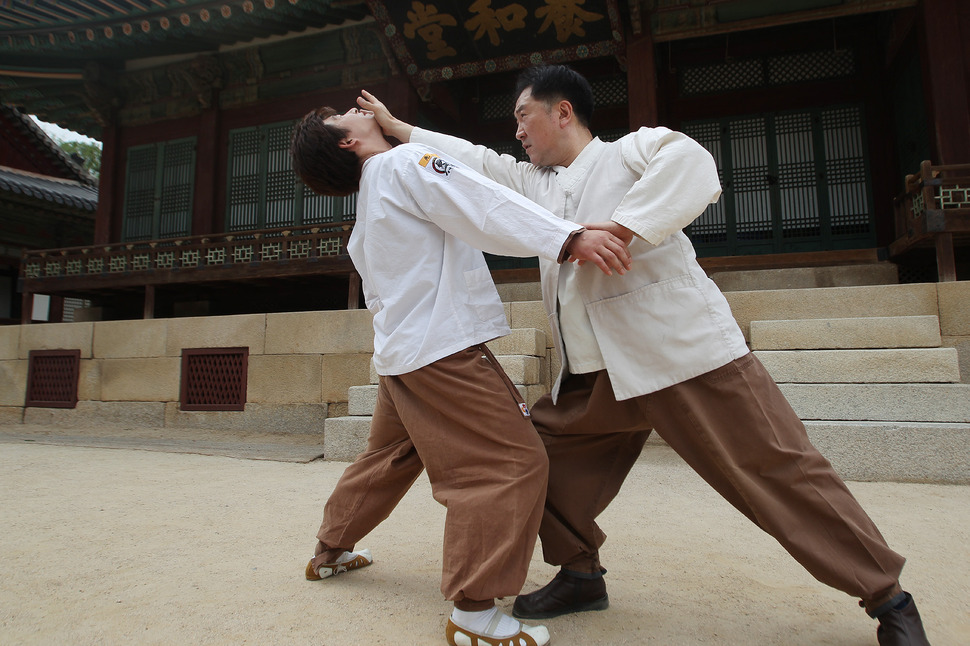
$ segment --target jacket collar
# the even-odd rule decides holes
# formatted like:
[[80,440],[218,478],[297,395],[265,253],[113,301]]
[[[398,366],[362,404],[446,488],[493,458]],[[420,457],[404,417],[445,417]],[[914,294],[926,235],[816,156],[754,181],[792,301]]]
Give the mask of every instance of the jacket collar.
[[605,145],[598,137],[594,137],[568,167],[560,166],[551,167],[557,174],[557,181],[564,191],[571,192],[588,174],[590,169],[604,149]]

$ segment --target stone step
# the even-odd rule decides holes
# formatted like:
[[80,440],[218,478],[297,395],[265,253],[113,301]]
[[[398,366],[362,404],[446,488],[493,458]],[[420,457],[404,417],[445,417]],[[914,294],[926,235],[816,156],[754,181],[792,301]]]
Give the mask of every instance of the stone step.
[[712,271],[710,277],[723,292],[740,291],[821,288],[894,284],[898,283],[898,267],[889,261],[865,264],[811,267],[793,267],[772,269]]
[[823,384],[846,383],[866,384],[887,383],[909,384],[922,383],[960,383],[959,355],[955,348],[922,348],[915,349],[784,350],[756,351],[755,354],[764,365],[775,381],[779,383],[818,383]]
[[[914,422],[852,421],[809,421],[805,425],[810,440],[829,461],[843,479],[854,481],[881,481],[953,484],[970,484],[970,424]],[[671,449],[655,432],[650,437],[644,451]]]
[[970,384],[813,384],[781,383],[779,387],[801,420],[869,421],[953,423],[970,424]]
[[368,416],[329,417],[324,424],[324,460],[351,462],[366,448],[372,418]]
[[936,284],[914,284],[819,288],[811,289],[724,292],[735,318],[749,341],[751,321],[854,318],[912,316],[936,316],[939,311],[939,301]]
[[815,319],[755,321],[750,321],[750,340],[752,350],[842,349],[893,348],[933,348],[941,346],[941,334],[938,316],[922,316],[866,317]]
[[508,355],[516,355],[544,357],[546,353],[546,334],[541,330],[534,328],[517,328],[507,335],[490,341],[486,344],[495,356]]
[[376,404],[378,389],[378,385],[372,384],[371,385],[355,386],[351,386],[348,390],[348,415],[353,416],[369,416],[373,414]]

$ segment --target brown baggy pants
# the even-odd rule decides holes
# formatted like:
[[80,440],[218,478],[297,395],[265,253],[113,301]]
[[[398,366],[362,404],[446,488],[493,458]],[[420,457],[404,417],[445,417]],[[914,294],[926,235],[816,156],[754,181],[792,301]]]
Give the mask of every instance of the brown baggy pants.
[[434,498],[447,508],[444,533],[442,591],[446,599],[483,601],[518,594],[525,580],[536,541],[547,483],[548,461],[536,431],[520,409],[521,397],[485,345],[466,349],[408,374],[381,378],[366,450],[344,471],[325,507],[324,519],[317,537],[328,549],[314,559],[315,565],[330,561],[344,550],[350,550],[391,513],[425,467],[428,473]]
[[751,353],[721,368],[655,393],[617,402],[606,371],[568,377],[554,406],[547,395],[533,406],[533,421],[545,444],[550,460],[549,486],[540,537],[546,562],[576,571],[599,572],[598,549],[606,538],[594,520],[617,494],[652,429],[732,505],[774,538],[819,581],[873,603],[899,591],[898,578],[905,560],[889,548],[881,534],[825,458],[811,444],[802,423],[758,359]]

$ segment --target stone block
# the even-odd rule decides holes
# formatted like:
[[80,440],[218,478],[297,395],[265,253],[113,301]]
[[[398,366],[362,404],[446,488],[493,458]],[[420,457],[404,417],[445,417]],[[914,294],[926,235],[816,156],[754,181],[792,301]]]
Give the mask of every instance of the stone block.
[[539,359],[536,357],[517,355],[507,355],[497,357],[499,363],[505,371],[513,383],[519,385],[532,385],[540,383],[540,369],[541,365]]
[[250,355],[249,361],[247,402],[266,404],[305,403],[321,403],[322,363],[320,355]]
[[341,311],[325,311],[274,313],[266,315],[266,354],[332,354],[373,353],[373,335],[372,316],[368,310],[345,310]]
[[135,359],[103,359],[100,366],[101,380],[101,401],[163,402],[179,400],[180,390],[180,374],[181,370],[180,359],[175,357],[158,357]]
[[96,359],[90,360],[81,360],[79,368],[79,375],[77,396],[79,401],[102,401],[102,378],[101,361]]
[[244,411],[181,411],[178,402],[169,402],[165,408],[165,426],[180,429],[201,429],[273,434],[298,435],[319,435],[322,453],[324,425],[328,413],[326,404],[270,404],[246,403]]
[[970,336],[950,336],[943,338],[942,343],[943,346],[956,349],[959,357],[960,381],[963,383],[970,383]]
[[324,438],[324,458],[329,461],[353,461],[366,447],[370,429],[371,417],[336,417],[326,419]]
[[756,270],[726,271],[713,273],[709,276],[723,292],[734,291],[775,290],[894,284],[898,283],[898,268],[894,263],[885,262],[865,264],[823,267],[796,267]]
[[0,405],[0,425],[7,427],[6,432],[17,432],[16,426],[21,424],[24,410],[22,406],[12,406]]
[[92,358],[93,323],[42,323],[19,326],[21,333],[19,352],[20,358],[26,359],[30,350],[72,349],[79,349],[81,358]]
[[24,423],[63,427],[86,427],[97,429],[104,426],[116,427],[163,428],[165,419],[165,402],[131,402],[119,401],[101,402],[79,401],[75,409],[36,408],[26,408],[24,412]]
[[546,349],[545,333],[535,328],[517,328],[512,330],[511,334],[495,339],[487,343],[490,350],[496,355],[517,355],[544,356]]
[[347,393],[348,401],[348,415],[353,416],[369,416],[373,415],[376,405],[379,386],[373,385],[364,385],[350,387]]
[[880,317],[755,321],[750,322],[751,349],[756,350],[835,349],[940,347],[941,339],[939,321],[936,316],[901,316],[897,317]]
[[497,283],[496,288],[500,297],[503,302],[530,301],[541,301],[542,297],[540,282],[532,282],[530,283]]
[[844,479],[855,481],[879,481],[954,484],[970,485],[970,425],[896,422],[811,422],[805,422],[808,434],[813,443]]
[[509,317],[510,325],[513,329],[520,328],[533,328],[542,331],[546,336],[546,343],[549,348],[553,342],[550,325],[544,308],[541,301],[528,301],[524,302],[515,302],[509,304]]
[[939,313],[942,334],[946,336],[970,336],[970,281],[957,281],[953,282],[937,283],[937,288],[939,299]]
[[207,348],[248,347],[250,355],[264,353],[265,340],[266,314],[250,314],[229,316],[181,318],[167,319],[166,355],[180,357],[184,348]]
[[951,383],[960,381],[957,350],[950,348],[923,348],[917,349],[816,350],[760,351],[754,352],[777,383]]
[[28,360],[0,360],[0,406],[24,406],[25,401],[28,370]]
[[521,385],[515,386],[527,404],[531,408],[537,400],[549,392],[550,389],[545,384],[536,384],[527,386]]
[[787,320],[833,318],[912,316],[938,315],[936,284],[903,284],[894,285],[820,288],[814,289],[725,292],[733,314],[746,339],[750,341],[750,321]]
[[954,423],[963,424],[970,423],[970,384],[811,384],[781,383],[779,387],[801,420],[872,421]]
[[93,354],[95,358],[115,359],[120,358],[145,358],[166,356],[168,327],[170,321],[162,319],[103,321],[94,323]]
[[328,354],[322,356],[322,384],[321,401],[325,402],[340,401],[346,401],[348,396],[348,389],[353,386],[363,385],[370,383],[371,354]]
[[17,325],[0,326],[0,361],[7,360],[14,360],[20,358],[19,348],[21,333],[21,326]]

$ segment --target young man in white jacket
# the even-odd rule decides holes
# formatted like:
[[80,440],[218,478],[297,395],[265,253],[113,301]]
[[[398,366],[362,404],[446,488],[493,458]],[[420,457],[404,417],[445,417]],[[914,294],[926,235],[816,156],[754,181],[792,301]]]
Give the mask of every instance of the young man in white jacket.
[[731,504],[773,537],[818,580],[859,598],[870,616],[879,618],[878,641],[884,646],[928,644],[914,601],[897,582],[905,559],[893,551],[828,462],[809,441],[805,428],[765,369],[747,347],[724,296],[697,263],[692,244],[682,230],[721,195],[716,165],[708,151],[685,135],[662,128],[642,128],[610,144],[593,137],[589,129],[594,100],[588,81],[565,65],[526,69],[516,85],[516,135],[531,160],[525,163],[454,137],[416,128],[394,118],[375,97],[364,95],[357,103],[373,110],[388,136],[434,146],[571,221],[613,232],[629,244],[634,267],[622,277],[606,280],[588,268],[540,261],[543,299],[563,367],[550,395],[533,405],[533,421],[543,440],[551,463],[546,508],[540,531],[545,561],[562,569],[546,587],[515,600],[514,616],[536,619],[609,606],[598,549],[606,538],[594,520],[614,498],[653,429]]
[[435,499],[447,507],[441,591],[455,606],[446,628],[448,644],[541,646],[550,640],[545,626],[526,626],[495,608],[494,598],[518,595],[526,577],[542,513],[549,464],[521,397],[484,342],[510,333],[504,310],[481,252],[593,263],[606,275],[626,272],[630,258],[624,243],[613,235],[568,222],[423,144],[389,145],[372,113],[353,108],[342,115],[323,107],[307,115],[296,128],[291,148],[294,170],[311,189],[324,195],[346,195],[359,190],[356,221],[347,249],[361,278],[367,307],[374,314],[374,365],[380,377],[377,402],[366,450],[345,471],[327,502],[314,556],[306,566],[306,579],[317,580],[372,564],[369,550],[355,550],[355,544],[388,516],[423,470],[427,469]]

